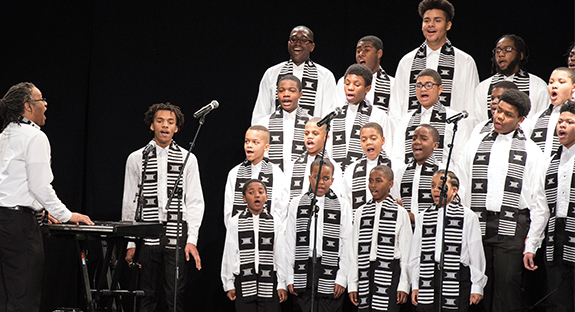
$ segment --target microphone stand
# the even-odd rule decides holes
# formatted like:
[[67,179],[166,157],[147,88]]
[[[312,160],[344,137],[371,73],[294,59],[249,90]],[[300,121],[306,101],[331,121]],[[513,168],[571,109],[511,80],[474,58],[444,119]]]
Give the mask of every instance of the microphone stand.
[[179,257],[180,241],[182,222],[182,213],[181,209],[182,195],[182,189],[180,184],[185,167],[193,149],[200,130],[205,121],[205,116],[208,114],[203,114],[199,120],[199,125],[196,132],[192,142],[190,143],[190,147],[186,155],[186,157],[181,167],[176,180],[173,188],[169,195],[168,200],[166,206],[166,211],[167,211],[175,195],[178,194],[177,219],[176,244],[175,257],[175,268],[174,291],[173,311],[176,312],[177,310],[178,281],[179,279]]
[[137,196],[138,203],[137,206],[135,214],[135,218],[134,218],[136,222],[142,222],[143,220],[143,215],[142,217],[143,211],[144,199],[142,195],[143,191],[143,186],[145,179],[145,172],[146,172],[149,160],[149,153],[144,153],[143,158],[144,156],[144,160],[140,184],[138,186],[139,190]]
[[443,282],[444,276],[443,272],[444,266],[445,236],[445,232],[447,201],[447,185],[448,171],[452,154],[454,143],[454,139],[456,135],[458,128],[458,120],[453,121],[453,134],[450,145],[448,143],[449,151],[445,169],[445,173],[443,177],[441,177],[442,182],[443,182],[439,200],[439,207],[443,207],[442,215],[442,219],[441,240],[442,246],[440,256],[439,272],[440,276],[439,287],[439,298],[437,299],[439,304],[439,311],[442,311],[443,289]]
[[311,307],[311,312],[316,311],[314,306],[317,293],[317,284],[318,282],[316,278],[317,272],[317,242],[318,220],[319,206],[317,206],[317,191],[321,177],[321,173],[324,162],[324,157],[326,149],[326,145],[330,128],[331,120],[326,123],[326,132],[323,149],[320,155],[320,163],[315,187],[313,190],[313,195],[311,203],[311,208],[312,213],[308,222],[307,230],[309,231],[312,216],[314,219],[314,239],[313,243],[312,264],[312,284]]

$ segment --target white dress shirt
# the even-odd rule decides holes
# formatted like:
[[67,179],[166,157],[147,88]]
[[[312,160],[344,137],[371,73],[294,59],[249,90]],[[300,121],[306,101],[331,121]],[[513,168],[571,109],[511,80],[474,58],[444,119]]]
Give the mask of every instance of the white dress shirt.
[[[409,294],[410,286],[409,256],[412,237],[412,231],[409,216],[404,208],[398,205],[398,211],[395,229],[395,236],[394,259],[400,259],[400,276],[397,290],[402,291]],[[363,210],[365,206],[362,206],[356,210],[354,218],[352,237],[352,251],[349,268],[349,275],[348,292],[358,291],[358,245],[360,226]],[[370,262],[377,260],[377,249],[378,233],[382,202],[376,202],[376,208],[373,227],[370,254]]]
[[[351,246],[352,218],[350,206],[344,201],[340,201],[341,209],[339,251],[339,269],[337,273],[335,282],[343,287],[347,286],[348,269],[347,264]],[[286,264],[285,266],[286,272],[286,285],[294,284],[295,246],[296,248],[296,231],[297,211],[301,196],[297,196],[291,201],[288,210],[288,216],[286,220],[284,240],[284,248]],[[325,200],[325,196],[317,196],[317,204],[319,208],[317,226],[317,257],[322,257],[323,235],[323,212]],[[314,218],[311,219],[310,232],[309,258],[313,256],[313,238],[315,233]]]
[[50,143],[45,133],[41,131],[39,126],[32,122],[28,124],[11,122],[0,134],[0,206],[6,207],[21,206],[26,206],[38,211],[43,207],[56,218],[63,222],[67,222],[71,218],[72,214],[57,196],[51,184],[53,177],[51,169]]
[[[470,115],[470,119],[481,120],[479,108],[475,107],[474,91],[479,82],[479,78],[475,62],[471,56],[460,50],[454,47],[455,59],[455,69],[452,87],[450,108],[456,111],[467,110]],[[402,58],[399,63],[397,68],[390,101],[390,114],[397,123],[408,111],[409,93],[409,85],[413,60],[420,47],[417,47]],[[440,49],[434,51],[426,45],[427,52],[426,67],[436,70],[440,54]],[[470,129],[475,124],[470,123]]]
[[[483,289],[487,282],[487,276],[484,274],[486,262],[483,248],[481,232],[477,215],[470,209],[464,206],[464,220],[461,245],[460,263],[470,268],[471,293],[483,295]],[[415,221],[415,228],[411,247],[409,264],[410,268],[412,288],[414,290],[419,289],[420,261],[421,253],[423,213],[416,216]],[[441,255],[441,251],[443,247],[443,242],[441,238],[443,225],[443,208],[439,208],[437,218],[434,262],[440,263]]]
[[[198,234],[204,211],[204,202],[197,161],[195,155],[191,154],[186,165],[182,178],[183,202],[182,208],[183,218],[187,223],[188,229],[188,234],[187,243],[197,245]],[[143,147],[130,154],[127,160],[126,165],[124,188],[122,207],[122,220],[129,221],[134,221],[137,202],[138,186],[141,182]],[[149,144],[153,144],[156,148],[156,152],[158,168],[158,184],[157,189],[158,205],[158,216],[161,221],[167,221],[167,215],[166,206],[169,194],[167,188],[167,173],[168,147],[164,148],[157,145],[153,139]],[[188,151],[180,147],[184,157]]]
[[[222,258],[221,275],[224,291],[228,291],[235,288],[234,282],[236,276],[240,274],[240,255],[238,237],[238,227],[239,213],[229,220],[227,229],[224,249]],[[278,242],[281,238],[283,233],[281,223],[274,218],[274,242],[273,253],[274,269],[277,274],[277,289],[286,289],[285,280],[285,269],[281,267],[284,262],[280,261],[282,253]],[[254,215],[253,220],[254,242],[259,242],[259,215]],[[259,267],[259,244],[255,243],[255,271],[257,274]]]
[[[251,124],[256,124],[259,120],[275,111],[277,94],[277,78],[281,70],[288,61],[284,61],[267,69],[260,83],[258,95],[253,111]],[[322,117],[330,111],[334,102],[334,98],[336,83],[335,79],[331,71],[324,67],[314,62],[317,69],[318,77],[317,93],[315,99],[315,107],[313,117]],[[293,63],[293,73],[298,79],[302,80],[305,62],[297,66]]]
[[[544,183],[547,162],[538,146],[528,138],[525,143],[527,158],[523,175],[524,177],[519,202],[519,209],[529,209],[531,221],[529,231],[527,235],[528,239],[525,245],[525,252],[535,252],[540,246],[542,241],[549,214],[546,203]],[[503,201],[505,180],[507,176],[509,152],[513,135],[513,131],[507,134],[499,134],[492,146],[488,170],[488,186],[486,198],[486,210],[499,212]],[[460,181],[459,193],[465,206],[469,206],[471,202],[471,183],[474,158],[481,140],[489,133],[484,133],[479,135],[472,137],[466,147],[465,152],[458,163],[455,171]]]
[[[277,222],[283,222],[289,200],[289,184],[285,185],[286,181],[285,176],[279,166],[272,164],[273,171],[272,200],[271,214]],[[236,183],[238,172],[241,165],[240,163],[233,168],[229,172],[225,188],[224,201],[224,223],[227,227],[229,221],[232,216]],[[256,165],[251,164],[251,179],[258,179],[262,165],[262,160]]]

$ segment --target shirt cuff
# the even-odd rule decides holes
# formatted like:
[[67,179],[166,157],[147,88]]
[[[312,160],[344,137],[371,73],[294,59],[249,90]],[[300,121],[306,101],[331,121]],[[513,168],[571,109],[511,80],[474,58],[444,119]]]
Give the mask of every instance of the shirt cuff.
[[408,282],[399,282],[397,290],[400,291],[402,291],[408,294],[410,293],[410,286]]
[[224,291],[227,292],[230,290],[235,289],[234,282],[234,278],[231,278],[233,279],[227,281],[224,286]]
[[127,248],[127,249],[134,248],[136,248],[136,244],[135,243],[130,241],[129,243],[128,241]]
[[344,287],[344,288],[347,287],[347,278],[344,276],[339,276],[339,274],[336,278],[335,283],[340,285]]
[[195,245],[197,248],[197,236],[189,235],[187,239],[187,243]]
[[348,291],[348,293],[351,292],[358,292],[358,283],[350,282],[347,287]]
[[535,254],[538,248],[539,248],[539,244],[536,244],[533,239],[528,238],[525,244],[524,254],[529,252]]
[[483,296],[483,287],[480,287],[482,286],[476,284],[472,284],[471,289],[471,293],[479,294]]

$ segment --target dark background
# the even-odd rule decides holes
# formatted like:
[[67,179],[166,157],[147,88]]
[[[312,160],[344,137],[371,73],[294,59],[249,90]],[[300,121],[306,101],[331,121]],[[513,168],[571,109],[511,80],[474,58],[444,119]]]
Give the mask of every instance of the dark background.
[[[194,269],[188,281],[186,304],[190,311],[224,311],[232,308],[222,289],[219,274],[225,231],[222,220],[223,193],[227,172],[244,158],[242,142],[245,130],[249,125],[260,79],[267,68],[287,59],[287,41],[290,30],[301,23],[308,26],[315,32],[316,50],[311,54],[314,61],[332,70],[337,80],[354,61],[355,43],[362,35],[375,34],[385,42],[383,68],[392,76],[401,57],[422,43],[421,20],[417,12],[417,1],[317,1],[129,1],[85,0],[79,1],[46,0],[42,1],[3,1],[0,5],[0,94],[6,92],[10,86],[22,81],[34,82],[48,100],[47,122],[43,129],[51,140],[54,189],[71,210],[88,214],[95,220],[120,220],[125,160],[130,153],[146,144],[153,137],[143,122],[143,115],[150,104],[169,101],[181,107],[188,121],[174,138],[183,148],[188,148],[198,125],[192,113],[216,98],[221,107],[210,114],[199,136],[194,152],[198,159],[206,207],[198,245],[204,267],[200,273]],[[566,65],[565,54],[574,37],[574,5],[572,1],[549,1],[454,1],[456,12],[449,38],[454,45],[474,57],[482,80],[490,76],[490,57],[497,38],[506,33],[514,33],[524,38],[530,49],[528,70],[546,81],[554,68]],[[64,276],[54,280],[48,272],[43,306],[47,310],[75,302],[63,289],[73,293],[74,284],[68,284]],[[45,247],[62,248],[62,244],[52,241]],[[53,263],[51,253],[47,249],[47,264]]]

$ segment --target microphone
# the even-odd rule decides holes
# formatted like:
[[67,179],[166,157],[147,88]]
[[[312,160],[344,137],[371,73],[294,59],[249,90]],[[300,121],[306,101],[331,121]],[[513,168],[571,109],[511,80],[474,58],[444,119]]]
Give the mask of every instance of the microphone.
[[340,107],[336,107],[335,110],[324,117],[318,123],[317,121],[317,126],[320,127],[328,123],[332,120],[339,114],[343,111],[342,110]]
[[459,121],[468,117],[469,115],[469,113],[465,110],[462,111],[454,115],[449,118],[446,119],[446,123],[455,123]]
[[144,148],[143,153],[142,151],[144,157],[147,157],[154,147],[154,145],[153,144],[149,144]]
[[195,118],[199,118],[207,114],[214,109],[218,108],[219,106],[219,105],[218,101],[214,100],[211,103],[203,107],[199,110],[194,113],[193,116]]

